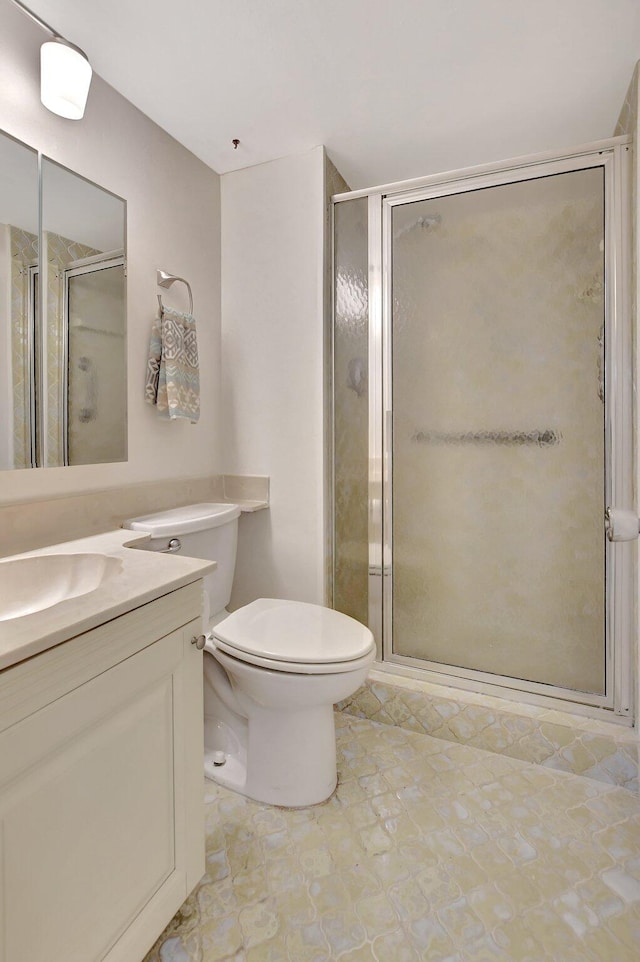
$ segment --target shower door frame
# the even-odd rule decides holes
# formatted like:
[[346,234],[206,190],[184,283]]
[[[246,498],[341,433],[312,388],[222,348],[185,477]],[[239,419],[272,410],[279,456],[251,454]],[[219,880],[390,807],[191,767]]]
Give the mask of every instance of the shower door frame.
[[[604,694],[589,693],[400,655],[393,653],[392,620],[393,605],[392,428],[392,211],[398,205],[594,167],[604,167],[605,267],[605,467],[603,515],[607,505],[635,509],[634,471],[633,354],[630,296],[630,226],[629,221],[630,137],[617,137],[562,152],[556,151],[336,196],[335,202],[368,196],[369,296],[369,619],[384,670],[489,694],[516,695],[520,701],[558,708],[564,705],[574,712],[632,724],[633,718],[633,643],[636,621],[635,581],[637,542],[613,544],[603,537],[606,553],[605,582]],[[376,499],[382,506],[382,513],[373,509]]]
[[119,250],[102,252],[82,258],[72,262],[63,269],[63,295],[62,332],[63,356],[60,401],[61,416],[62,462],[63,466],[69,466],[69,387],[70,337],[71,329],[69,304],[71,292],[70,287],[74,278],[85,275],[122,267],[126,275],[126,262],[124,250]]

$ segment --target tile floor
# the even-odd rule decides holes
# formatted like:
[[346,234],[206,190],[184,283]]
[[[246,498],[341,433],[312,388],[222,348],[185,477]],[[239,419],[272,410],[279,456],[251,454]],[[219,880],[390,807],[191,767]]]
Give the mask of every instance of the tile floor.
[[374,668],[362,687],[338,706],[349,714],[491,751],[558,770],[571,772],[640,792],[639,768],[640,748],[636,732],[627,727],[601,719],[592,719],[546,707],[529,705],[460,689],[453,689],[427,681],[394,675]]
[[206,782],[207,874],[148,954],[145,962],[381,962],[637,962],[640,958],[640,797],[621,788],[463,745],[337,713],[339,788],[329,802],[307,809],[283,810],[256,803]]

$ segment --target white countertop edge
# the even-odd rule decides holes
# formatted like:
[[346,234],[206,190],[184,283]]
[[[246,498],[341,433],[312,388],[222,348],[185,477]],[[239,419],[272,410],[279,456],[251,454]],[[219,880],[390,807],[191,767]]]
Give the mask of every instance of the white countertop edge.
[[216,562],[139,549],[150,538],[145,535],[132,538],[131,530],[117,529],[110,532],[50,546],[1,559],[0,564],[16,559],[53,554],[100,553],[122,560],[122,570],[92,592],[66,600],[46,609],[22,617],[0,622],[0,670],[10,667],[177,589],[199,580],[216,568]]

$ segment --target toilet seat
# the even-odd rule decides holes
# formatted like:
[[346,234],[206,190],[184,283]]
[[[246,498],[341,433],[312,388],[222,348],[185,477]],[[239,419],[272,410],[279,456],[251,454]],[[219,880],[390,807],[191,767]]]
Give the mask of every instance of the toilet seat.
[[369,653],[359,658],[346,661],[330,663],[308,663],[278,661],[257,655],[250,655],[225,644],[214,638],[205,645],[205,650],[213,654],[217,649],[238,661],[264,668],[281,673],[304,674],[333,674],[357,670],[363,667],[370,667],[375,653],[375,645],[373,641]]
[[330,674],[355,670],[370,664],[376,647],[369,629],[340,612],[313,604],[275,599],[259,599],[230,615],[213,628],[213,646],[240,661],[277,671],[299,674]]

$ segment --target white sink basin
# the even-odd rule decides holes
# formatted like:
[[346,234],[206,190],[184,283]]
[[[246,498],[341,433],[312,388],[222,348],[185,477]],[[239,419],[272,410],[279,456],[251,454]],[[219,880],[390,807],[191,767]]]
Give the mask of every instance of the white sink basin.
[[90,593],[98,588],[123,568],[120,559],[101,554],[79,553],[75,554],[47,554],[0,562],[0,622],[23,617],[49,608],[64,601]]

